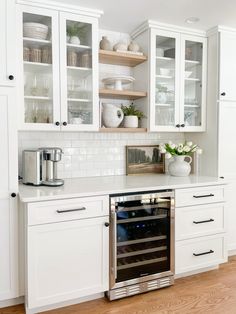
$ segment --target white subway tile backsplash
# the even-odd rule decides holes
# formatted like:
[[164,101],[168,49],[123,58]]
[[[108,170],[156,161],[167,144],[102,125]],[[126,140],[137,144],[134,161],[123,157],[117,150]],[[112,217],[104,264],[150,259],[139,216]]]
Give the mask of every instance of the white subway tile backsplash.
[[125,151],[125,145],[153,145],[171,140],[176,142],[183,141],[184,137],[183,133],[131,133],[102,133],[94,132],[88,133],[68,132],[19,132],[19,173],[22,173],[21,160],[22,160],[21,156],[24,149],[53,146],[57,146],[62,148],[64,153],[61,161],[58,165],[58,174],[61,178],[80,177],[113,175],[124,175],[126,170]]

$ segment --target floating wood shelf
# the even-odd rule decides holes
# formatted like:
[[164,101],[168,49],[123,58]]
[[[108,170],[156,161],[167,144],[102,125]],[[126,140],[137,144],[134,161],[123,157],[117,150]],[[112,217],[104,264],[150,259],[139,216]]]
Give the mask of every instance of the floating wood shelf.
[[109,133],[138,133],[147,132],[147,129],[145,128],[106,128],[104,127],[99,129],[100,132]]
[[106,98],[121,99],[134,100],[145,97],[148,95],[146,94],[148,93],[139,91],[123,90],[115,90],[105,89],[101,89],[100,88],[99,93],[100,98]]
[[147,57],[143,55],[139,55],[122,52],[111,51],[103,50],[99,50],[99,61],[100,63],[109,64],[126,66],[133,67],[137,66],[137,65],[142,63],[147,60]]

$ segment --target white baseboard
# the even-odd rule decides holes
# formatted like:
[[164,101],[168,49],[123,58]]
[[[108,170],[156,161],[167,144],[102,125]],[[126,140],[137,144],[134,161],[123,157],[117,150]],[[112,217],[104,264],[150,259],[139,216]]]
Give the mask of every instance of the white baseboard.
[[83,302],[90,301],[96,299],[102,298],[104,297],[104,293],[99,293],[97,294],[96,294],[80,298],[67,301],[54,304],[46,306],[36,308],[32,309],[27,309],[29,308],[25,307],[26,314],[33,314],[42,312],[59,308],[72,305],[78,304]]
[[21,304],[25,303],[24,302],[24,296],[22,296],[17,298],[1,301],[0,302],[0,308],[2,308],[16,305]]

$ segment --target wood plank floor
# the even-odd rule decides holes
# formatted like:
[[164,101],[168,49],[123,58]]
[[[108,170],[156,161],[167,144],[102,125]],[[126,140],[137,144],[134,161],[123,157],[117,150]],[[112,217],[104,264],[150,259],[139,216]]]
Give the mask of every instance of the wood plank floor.
[[[215,270],[186,278],[182,278],[175,281],[175,285],[171,287],[116,301],[110,302],[105,299],[101,299],[88,302],[81,304],[45,312],[43,313],[52,314],[204,314],[236,314],[236,256],[230,258],[229,263],[220,266],[219,270]],[[0,309],[0,314],[25,314],[22,304],[19,306],[11,307]]]

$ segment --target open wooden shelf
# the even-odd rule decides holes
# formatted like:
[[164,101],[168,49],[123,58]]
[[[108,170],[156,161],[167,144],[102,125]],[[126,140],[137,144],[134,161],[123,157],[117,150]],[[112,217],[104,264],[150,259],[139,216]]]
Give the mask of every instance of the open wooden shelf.
[[133,67],[137,66],[137,65],[142,63],[147,60],[147,57],[143,55],[139,55],[122,52],[111,51],[103,50],[99,50],[99,61],[100,63],[109,64],[126,66]]
[[105,89],[101,89],[100,88],[99,93],[100,98],[106,98],[121,99],[134,100],[145,97],[148,95],[146,94],[148,93],[139,91],[123,90],[115,90]]
[[147,132],[147,129],[145,128],[107,128],[103,127],[99,129],[100,132],[109,133],[138,133]]

